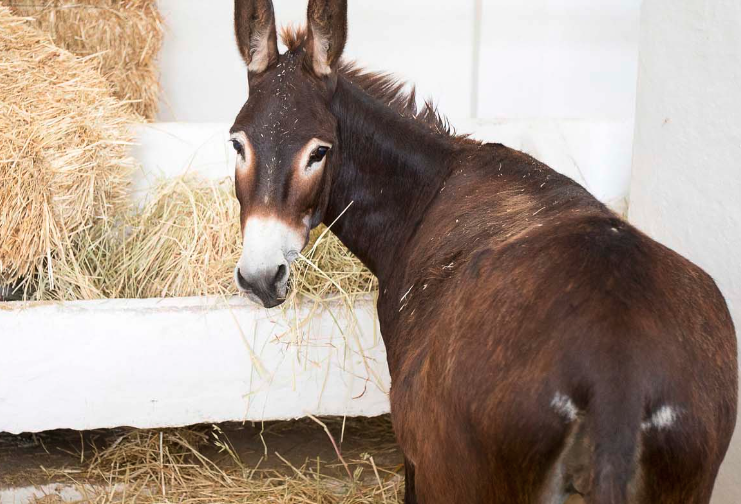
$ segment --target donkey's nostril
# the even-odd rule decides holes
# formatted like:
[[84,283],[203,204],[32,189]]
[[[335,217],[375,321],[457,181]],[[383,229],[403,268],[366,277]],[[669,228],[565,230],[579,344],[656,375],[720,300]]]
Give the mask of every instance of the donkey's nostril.
[[246,280],[241,274],[241,272],[239,268],[238,267],[236,271],[237,273],[237,281],[240,287],[244,290],[250,290],[250,288]]
[[280,283],[284,278],[287,271],[287,268],[285,264],[281,264],[278,268],[275,276],[272,283],[276,284]]

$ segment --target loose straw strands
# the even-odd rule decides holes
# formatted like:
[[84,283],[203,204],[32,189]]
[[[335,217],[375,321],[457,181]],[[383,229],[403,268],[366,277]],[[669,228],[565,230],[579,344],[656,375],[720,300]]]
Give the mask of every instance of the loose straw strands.
[[[175,297],[236,294],[233,272],[242,248],[239,220],[239,204],[234,196],[233,183],[230,179],[215,181],[189,176],[164,179],[156,184],[143,206],[118,215],[115,221],[107,221],[89,229],[76,239],[79,268],[66,268],[57,274],[58,280],[54,290],[39,284],[39,298],[60,300],[89,299],[73,286],[82,284],[91,285],[90,298],[130,298]],[[357,295],[372,293],[376,288],[376,279],[327,228],[321,227],[311,232],[309,244],[294,265],[291,276],[292,288],[290,302],[298,302],[297,296],[321,303],[343,299],[349,306]]]
[[[125,434],[104,450],[95,452],[81,474],[85,481],[77,481],[81,487],[88,482],[103,482],[96,493],[88,489],[86,502],[107,503],[158,503],[163,502],[232,504],[250,502],[290,504],[298,503],[347,504],[403,503],[403,480],[398,467],[379,467],[369,453],[348,460],[353,473],[348,477],[341,466],[316,459],[308,459],[301,463],[292,462],[278,452],[271,451],[267,457],[282,461],[281,468],[261,469],[264,458],[253,466],[248,466],[234,449],[232,444],[218,427],[197,426],[189,428],[157,430],[134,430]],[[358,419],[357,433],[375,454],[394,449],[387,418]],[[218,457],[205,455],[217,451]]]

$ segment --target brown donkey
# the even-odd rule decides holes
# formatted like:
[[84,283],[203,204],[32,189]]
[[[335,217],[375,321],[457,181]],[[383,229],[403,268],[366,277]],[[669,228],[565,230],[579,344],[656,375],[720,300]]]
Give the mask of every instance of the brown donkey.
[[244,249],[234,275],[240,290],[265,306],[276,306],[286,295],[290,264],[305,246],[310,228],[339,219],[332,230],[380,279],[378,311],[392,379],[391,408],[395,430],[406,459],[406,503],[562,503],[575,494],[594,504],[651,503],[707,503],[735,425],[737,398],[737,353],[735,332],[726,304],[712,279],[698,267],[621,220],[576,183],[519,151],[454,135],[429,104],[418,112],[414,97],[388,76],[364,72],[340,61],[346,38],[346,0],[310,0],[307,29],[283,34],[288,51],[279,55],[271,0],[235,0],[235,23],[238,45],[248,67],[250,95],[230,131],[237,152],[236,191],[240,202]]

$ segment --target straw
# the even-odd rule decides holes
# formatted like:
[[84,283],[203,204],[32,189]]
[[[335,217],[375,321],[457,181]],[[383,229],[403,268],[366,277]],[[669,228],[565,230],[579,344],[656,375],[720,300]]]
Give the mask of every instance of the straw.
[[[77,481],[81,487],[88,481],[104,481],[104,486],[84,502],[125,502],[236,503],[252,502],[269,503],[348,503],[359,504],[380,503],[395,504],[403,502],[403,481],[399,466],[389,467],[378,466],[370,453],[364,453],[348,462],[353,470],[351,476],[343,476],[336,463],[313,458],[299,464],[272,450],[269,455],[283,462],[283,469],[260,469],[263,458],[252,468],[242,461],[221,429],[216,426],[197,426],[188,428],[153,430],[133,430],[123,435],[107,448],[95,452],[83,471],[86,481]],[[396,451],[388,416],[375,418],[349,420],[358,439],[370,452],[377,454]],[[302,429],[302,422],[277,422],[269,428],[275,433],[287,429]],[[328,418],[321,423],[338,427],[343,420]],[[211,458],[205,454],[210,449],[221,454],[220,458]]]
[[[107,82],[83,60],[53,45],[48,37],[0,5],[0,87],[4,96],[0,102],[0,286],[17,285],[28,297],[38,290],[40,297],[58,281],[57,287],[66,289],[65,297],[89,298],[98,295],[79,256],[80,248],[76,239],[107,223],[126,198],[130,171],[133,163],[127,154],[127,146],[133,138],[130,125],[133,118],[120,101],[112,97]],[[65,278],[59,278],[60,269],[66,269]]]
[[149,120],[154,120],[157,112],[160,89],[157,57],[163,40],[163,22],[155,0],[3,0],[17,15],[33,18],[35,25],[50,36],[56,45],[86,59],[111,83],[114,95],[123,101],[127,101],[134,112]]
[[[156,181],[149,197],[141,208],[134,207],[118,215],[115,225],[108,221],[102,222],[77,238],[80,271],[70,267],[56,273],[65,285],[90,284],[89,296],[73,288],[44,289],[44,299],[67,300],[77,299],[175,297],[218,295],[227,296],[237,294],[232,273],[241,253],[240,210],[231,179],[209,180],[190,175]],[[312,231],[305,251],[293,265],[291,279],[292,290],[288,305],[305,300],[323,304],[336,300],[345,300],[349,307],[357,296],[374,292],[377,284],[374,276],[327,228],[322,226]]]

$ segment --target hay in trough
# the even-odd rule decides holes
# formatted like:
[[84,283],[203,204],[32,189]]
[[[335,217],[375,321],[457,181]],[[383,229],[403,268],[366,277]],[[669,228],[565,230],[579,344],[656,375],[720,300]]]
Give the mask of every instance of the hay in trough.
[[117,232],[113,253],[109,255],[107,266],[102,266],[107,282],[104,289],[108,297],[126,298],[173,297],[208,295],[225,295],[234,293],[233,269],[239,256],[239,208],[230,194],[227,184],[186,177],[178,177],[157,183],[142,209],[132,209],[122,220],[123,224]]
[[157,112],[160,88],[157,60],[163,37],[163,23],[155,0],[3,0],[17,15],[32,18],[37,27],[50,35],[55,44],[89,60],[111,84],[115,97],[127,102],[137,114],[149,120],[154,120]]
[[[133,298],[237,294],[232,272],[241,253],[241,240],[239,220],[239,204],[234,195],[233,180],[212,181],[190,176],[164,180],[156,185],[150,197],[143,207],[130,213],[123,221],[116,244],[105,265],[97,266],[97,273],[107,281],[102,290],[108,297]],[[370,292],[375,288],[375,278],[344,246],[337,238],[322,227],[312,232],[310,244],[294,265],[292,274],[293,292],[322,300]]]
[[[239,204],[234,195],[233,180],[227,179],[213,181],[193,176],[183,176],[162,180],[155,184],[144,204],[119,213],[115,220],[103,220],[78,235],[74,241],[75,263],[57,265],[55,288],[40,284],[38,298],[57,300],[112,298],[180,297],[237,294],[232,274],[242,249],[239,221]],[[296,301],[298,295],[321,303],[337,299],[351,302],[355,296],[373,292],[377,286],[375,277],[324,225],[311,232],[309,244],[292,267],[290,302]],[[74,287],[81,284],[91,287],[84,292]]]
[[133,138],[126,106],[112,96],[107,81],[83,59],[53,45],[48,36],[12,14],[8,8],[0,5],[0,87],[3,95],[0,101],[0,285],[18,285],[28,295],[39,287],[38,298],[48,289],[62,288],[67,291],[63,297],[88,298],[99,296],[80,258],[79,238],[108,222],[125,199],[132,161],[127,155],[127,146]]

